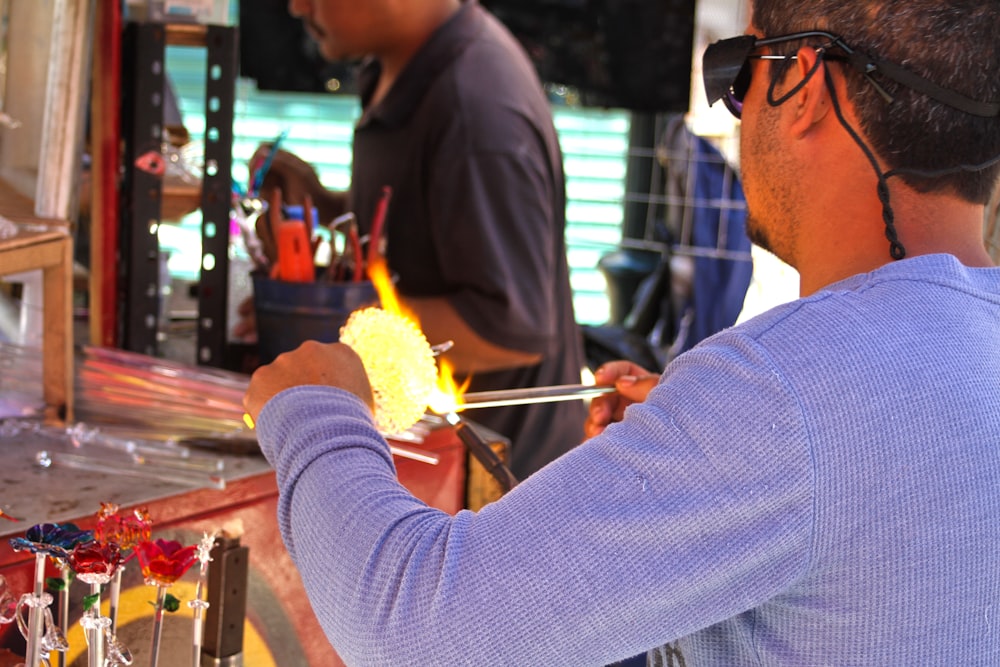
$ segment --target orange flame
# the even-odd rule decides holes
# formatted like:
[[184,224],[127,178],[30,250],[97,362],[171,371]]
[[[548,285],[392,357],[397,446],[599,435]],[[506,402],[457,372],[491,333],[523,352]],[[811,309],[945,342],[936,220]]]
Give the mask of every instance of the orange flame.
[[446,359],[439,359],[439,368],[437,388],[429,402],[429,406],[432,411],[439,414],[459,411],[463,403],[462,397],[468,388],[471,378],[467,378],[460,387],[455,381],[451,364]]
[[393,314],[400,315],[410,320],[419,327],[419,321],[415,314],[403,307],[398,298],[385,259],[379,258],[368,265],[368,275],[375,287],[380,300],[382,309]]
[[[462,404],[462,396],[468,388],[470,378],[466,379],[460,387],[454,379],[453,367],[444,358],[439,358],[437,389],[428,399],[428,407],[436,413],[442,414],[458,410]],[[400,301],[396,292],[385,260],[380,258],[369,265],[368,274],[376,289],[383,310],[403,317],[411,321],[419,328],[419,318],[409,309],[404,307]]]

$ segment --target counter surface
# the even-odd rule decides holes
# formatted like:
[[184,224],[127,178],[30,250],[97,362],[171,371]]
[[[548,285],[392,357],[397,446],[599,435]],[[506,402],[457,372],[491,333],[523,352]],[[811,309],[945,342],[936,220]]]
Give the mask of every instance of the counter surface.
[[[343,667],[312,612],[298,573],[283,545],[276,521],[278,495],[274,473],[262,456],[224,455],[226,489],[194,488],[163,482],[56,467],[42,468],[33,463],[38,450],[72,451],[72,445],[35,433],[0,438],[0,508],[23,521],[0,521],[0,571],[15,594],[32,589],[33,555],[12,550],[6,538],[19,536],[36,523],[74,521],[81,529],[93,529],[101,502],[115,502],[123,508],[147,507],[153,520],[153,536],[192,545],[207,531],[235,529],[250,554],[242,663],[248,667]],[[438,466],[396,456],[395,462],[400,481],[427,504],[452,513],[464,507],[467,452],[452,428],[445,426],[431,429],[421,444],[405,443],[432,452],[441,458]],[[149,656],[142,653],[150,646],[150,601],[156,593],[143,583],[138,567],[128,566],[122,582],[123,599],[121,637],[132,650],[137,664],[147,664]],[[182,605],[186,613],[169,614],[164,627],[163,667],[190,663],[190,609]],[[86,667],[79,618],[86,586],[72,586],[70,604],[70,667]],[[0,626],[0,666],[7,648],[16,656],[24,655],[24,643],[14,624]],[[196,567],[170,589],[180,599],[192,598]],[[48,576],[59,576],[52,565],[47,564]]]
[[[59,439],[36,433],[29,433],[10,437],[0,437],[0,507],[5,513],[22,520],[17,522],[0,520],[0,536],[20,536],[28,527],[45,522],[60,523],[79,520],[82,516],[95,515],[102,502],[114,502],[125,508],[178,496],[198,487],[118,474],[94,472],[56,465],[46,468],[36,465],[35,460],[39,451],[45,450],[55,453],[85,453],[88,449],[75,450],[66,438]],[[235,481],[270,472],[271,468],[262,456],[218,455],[225,467],[219,474],[229,487]],[[198,456],[211,455],[199,452]]]

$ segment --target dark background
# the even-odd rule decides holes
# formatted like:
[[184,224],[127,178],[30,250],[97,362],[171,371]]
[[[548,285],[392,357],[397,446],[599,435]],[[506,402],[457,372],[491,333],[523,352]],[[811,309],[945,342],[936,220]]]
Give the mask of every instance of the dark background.
[[[522,42],[544,83],[571,87],[580,104],[591,107],[611,107],[650,112],[685,112],[689,103],[695,0],[480,0]],[[356,93],[352,63],[325,63],[299,21],[287,13],[287,0],[240,0],[239,14],[241,75],[255,80],[260,90]]]

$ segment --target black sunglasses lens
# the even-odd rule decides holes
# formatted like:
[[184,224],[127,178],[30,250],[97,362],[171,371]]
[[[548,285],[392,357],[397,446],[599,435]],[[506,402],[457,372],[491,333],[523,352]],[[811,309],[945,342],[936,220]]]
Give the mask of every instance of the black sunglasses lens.
[[750,87],[752,70],[749,61],[744,61],[743,65],[733,83],[730,90],[733,97],[742,103]]
[[749,88],[751,80],[751,68],[748,62],[744,62],[743,66],[740,70],[736,78],[723,97],[723,101],[727,108],[735,117],[740,118],[742,113],[743,103],[746,94]]
[[756,38],[750,35],[743,35],[714,43],[707,48],[703,57],[703,75],[706,93],[710,105],[721,99],[730,111],[739,118],[742,108],[742,102],[750,83],[750,69],[747,63],[747,58],[755,46]]
[[723,102],[732,115],[739,119],[742,115],[743,102],[735,97],[732,93],[726,93],[722,99]]

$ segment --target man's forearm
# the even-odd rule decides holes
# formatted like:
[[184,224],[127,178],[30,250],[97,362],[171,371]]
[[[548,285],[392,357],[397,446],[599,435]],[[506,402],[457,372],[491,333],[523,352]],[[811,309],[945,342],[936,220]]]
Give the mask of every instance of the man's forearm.
[[402,303],[418,317],[421,328],[431,345],[452,341],[454,345],[443,355],[452,365],[455,372],[462,375],[535,365],[541,361],[541,355],[498,346],[486,340],[471,328],[444,297],[434,298],[402,298]]

